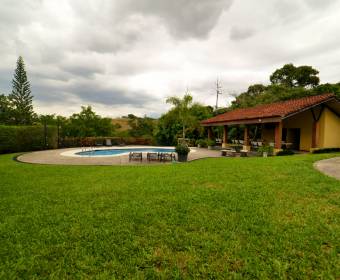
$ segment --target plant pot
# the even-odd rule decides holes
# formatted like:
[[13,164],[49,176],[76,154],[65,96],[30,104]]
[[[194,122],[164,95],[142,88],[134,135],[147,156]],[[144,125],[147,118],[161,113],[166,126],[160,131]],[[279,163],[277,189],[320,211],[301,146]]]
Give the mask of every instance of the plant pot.
[[178,161],[181,162],[186,162],[188,157],[188,154],[178,154]]
[[266,157],[264,158],[268,157],[268,152],[263,152],[263,157]]

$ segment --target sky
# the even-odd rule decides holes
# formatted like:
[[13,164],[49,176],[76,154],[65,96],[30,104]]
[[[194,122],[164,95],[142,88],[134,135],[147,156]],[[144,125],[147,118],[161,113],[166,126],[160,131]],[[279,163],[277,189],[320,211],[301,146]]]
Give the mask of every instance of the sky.
[[297,65],[310,65],[319,70],[321,83],[340,81],[340,0],[172,0],[1,0],[0,17],[0,93],[7,94],[11,92],[11,82],[18,55],[23,56],[34,96],[34,110],[41,114],[55,114],[67,116],[80,111],[80,106],[91,105],[98,114],[111,117],[126,115],[130,113],[141,116],[158,117],[170,107],[164,102],[168,96],[181,96],[188,90],[199,103],[215,106],[215,83],[218,78],[223,89],[218,106],[225,107],[238,94],[254,83],[269,84],[269,74],[288,62]]

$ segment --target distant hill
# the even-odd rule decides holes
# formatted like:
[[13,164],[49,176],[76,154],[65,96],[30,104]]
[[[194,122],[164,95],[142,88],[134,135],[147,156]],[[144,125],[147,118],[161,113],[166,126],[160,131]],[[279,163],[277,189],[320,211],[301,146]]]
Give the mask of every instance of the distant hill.
[[120,126],[121,127],[117,128],[117,131],[121,132],[123,131],[127,131],[132,128],[130,127],[128,121],[130,120],[127,118],[115,118],[113,119],[112,120],[112,124],[114,125],[116,124]]

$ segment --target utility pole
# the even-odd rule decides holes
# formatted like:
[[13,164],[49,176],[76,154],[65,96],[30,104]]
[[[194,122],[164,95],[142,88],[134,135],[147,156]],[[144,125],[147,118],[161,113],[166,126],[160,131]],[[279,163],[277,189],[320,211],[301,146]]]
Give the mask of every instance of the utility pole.
[[218,101],[219,95],[220,95],[222,94],[221,89],[221,87],[219,83],[219,81],[217,78],[216,85],[216,101],[215,110],[219,109],[218,108]]

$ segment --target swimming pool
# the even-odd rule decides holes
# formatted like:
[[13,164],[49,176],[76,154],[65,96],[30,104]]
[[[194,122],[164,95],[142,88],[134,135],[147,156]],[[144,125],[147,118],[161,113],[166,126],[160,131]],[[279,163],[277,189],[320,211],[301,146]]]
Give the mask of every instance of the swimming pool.
[[80,156],[114,156],[126,154],[130,152],[159,152],[170,153],[175,152],[175,148],[155,148],[149,147],[151,148],[135,148],[115,149],[100,149],[88,150],[75,153],[75,155]]

